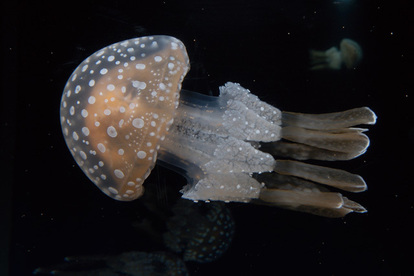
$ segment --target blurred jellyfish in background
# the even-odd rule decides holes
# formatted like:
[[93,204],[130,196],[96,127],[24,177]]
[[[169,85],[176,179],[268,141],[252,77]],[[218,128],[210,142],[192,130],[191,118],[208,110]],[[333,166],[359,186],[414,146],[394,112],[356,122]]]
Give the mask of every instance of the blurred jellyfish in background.
[[[154,252],[130,251],[115,255],[94,255],[66,257],[63,263],[37,268],[33,273],[40,275],[64,275],[68,276],[97,275],[120,275],[140,276],[147,275],[189,275],[185,262],[206,263],[216,261],[226,252],[230,245],[234,235],[235,224],[230,211],[223,202],[197,203],[179,198],[176,202],[164,207],[165,201],[157,201],[158,191],[156,185],[152,185],[147,190],[142,200],[148,214],[139,220],[131,222],[137,234],[136,237],[147,239],[153,244],[153,248],[162,248]],[[170,186],[166,187],[165,195],[171,200],[177,192]],[[131,245],[140,240],[132,238]]]
[[233,238],[235,226],[230,210],[226,207],[224,202],[214,202],[198,204],[187,200],[179,200],[172,210],[174,214],[167,222],[168,231],[163,236],[165,244],[172,251],[183,255],[183,261],[194,261],[200,263],[212,262],[221,257],[227,250]]
[[310,70],[320,70],[324,69],[333,70],[337,70],[341,69],[343,63],[347,69],[353,69],[358,65],[362,58],[362,51],[360,45],[356,42],[350,39],[343,39],[340,43],[340,50],[336,47],[332,47],[325,51],[314,50],[310,50],[310,62],[311,66]]

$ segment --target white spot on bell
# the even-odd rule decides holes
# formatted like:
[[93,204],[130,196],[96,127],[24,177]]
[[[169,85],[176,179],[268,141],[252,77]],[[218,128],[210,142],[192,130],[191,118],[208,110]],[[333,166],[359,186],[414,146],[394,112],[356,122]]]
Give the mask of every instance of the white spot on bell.
[[116,88],[115,87],[113,84],[109,84],[108,86],[107,84],[107,90],[112,91]]
[[160,62],[162,59],[162,57],[160,56],[155,56],[154,59],[156,62]]
[[82,159],[86,160],[87,158],[87,156],[85,152],[84,151],[80,151],[79,153]]
[[106,150],[105,146],[102,144],[102,143],[98,143],[97,145],[99,152],[100,150],[103,154]]
[[142,151],[138,151],[137,156],[138,158],[143,159],[145,158],[147,154],[145,153],[147,152]]
[[88,116],[88,111],[86,109],[82,109],[81,114],[82,117],[85,118]]
[[90,104],[94,104],[96,100],[97,99],[93,96],[90,96],[88,99],[88,103]]
[[117,195],[118,194],[118,190],[112,187],[108,187],[108,191],[113,194]]
[[136,81],[132,81],[132,86],[136,88],[141,89],[141,90],[146,88],[146,83],[144,82]]
[[144,64],[138,63],[138,65],[137,63],[135,67],[137,68],[135,69],[142,70],[146,68],[146,65]]
[[132,125],[136,128],[142,128],[144,126],[144,122],[143,120],[139,118],[135,118],[132,122]]
[[117,132],[115,128],[113,126],[109,126],[107,129],[107,133],[110,137],[115,138],[117,136]]
[[86,127],[82,127],[82,133],[86,136],[88,136],[90,133],[89,129]]
[[81,86],[79,85],[78,84],[75,88],[75,94],[78,94],[81,90]]
[[114,172],[114,173],[117,178],[121,178],[120,179],[125,177],[124,173],[120,170],[119,169],[115,169]]
[[74,131],[72,134],[73,139],[76,141],[78,141],[79,137],[77,133]]

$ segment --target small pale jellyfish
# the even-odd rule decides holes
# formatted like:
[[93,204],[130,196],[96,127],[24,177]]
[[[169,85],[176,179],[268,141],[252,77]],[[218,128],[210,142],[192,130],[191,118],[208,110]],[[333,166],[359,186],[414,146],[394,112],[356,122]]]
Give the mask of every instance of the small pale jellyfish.
[[361,48],[358,43],[350,39],[343,39],[340,43],[340,50],[336,47],[332,47],[326,51],[310,50],[310,56],[311,70],[319,70],[324,69],[337,70],[341,69],[343,63],[347,69],[353,69],[358,65],[362,58],[362,52]]
[[[144,192],[143,184],[157,161],[185,176],[188,183],[182,190],[183,198],[199,201],[249,202],[272,205],[328,216],[343,216],[350,212],[366,212],[362,206],[344,197],[339,192],[331,192],[323,186],[330,186],[347,191],[358,192],[367,189],[362,177],[341,170],[312,165],[292,160],[275,160],[274,156],[281,156],[293,159],[346,160],[363,154],[369,145],[369,138],[362,133],[365,129],[351,127],[362,124],[375,124],[376,116],[369,108],[363,107],[341,112],[317,115],[284,112],[262,101],[248,90],[235,83],[227,83],[220,88],[220,95],[216,97],[203,95],[181,89],[181,83],[189,68],[189,61],[184,44],[177,39],[169,36],[150,36],[126,40],[106,47],[91,55],[77,67],[68,80],[62,96],[60,115],[62,130],[68,147],[78,165],[92,182],[105,194],[116,200],[129,201],[139,198]],[[273,177],[275,173],[289,176],[283,179]],[[260,178],[261,174],[269,177]]]

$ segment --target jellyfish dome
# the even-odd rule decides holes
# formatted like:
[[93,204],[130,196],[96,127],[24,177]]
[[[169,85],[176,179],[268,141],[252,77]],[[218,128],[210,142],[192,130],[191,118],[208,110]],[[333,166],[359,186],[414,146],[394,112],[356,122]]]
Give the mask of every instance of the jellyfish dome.
[[362,58],[362,50],[358,43],[350,39],[343,39],[340,44],[340,47],[341,57],[347,69],[351,69],[357,66],[361,60]]
[[368,107],[362,107],[340,112],[319,115],[284,112],[261,100],[239,84],[229,82],[220,88],[220,96],[214,97],[180,89],[181,84],[189,68],[189,60],[184,44],[176,38],[168,36],[148,36],[118,42],[97,51],[80,64],[70,77],[64,89],[61,102],[60,117],[64,138],[73,157],[86,176],[105,194],[116,200],[127,201],[139,198],[144,192],[143,184],[157,162],[180,173],[187,178],[187,184],[182,188],[183,198],[198,201],[250,202],[278,206],[328,216],[342,216],[350,212],[366,212],[363,207],[335,192],[330,192],[325,185],[352,192],[359,192],[367,189],[362,177],[341,170],[318,166],[290,160],[276,160],[275,157],[286,157],[290,159],[347,160],[363,154],[369,145],[369,140],[362,129],[351,126],[375,123],[376,116]]

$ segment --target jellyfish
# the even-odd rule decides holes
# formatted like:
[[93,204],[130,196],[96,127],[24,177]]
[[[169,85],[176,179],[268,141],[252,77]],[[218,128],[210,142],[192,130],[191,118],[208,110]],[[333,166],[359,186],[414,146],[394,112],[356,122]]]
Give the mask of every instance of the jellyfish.
[[[339,217],[351,212],[366,212],[361,205],[348,199],[338,192],[331,192],[326,187],[332,187],[352,192],[361,192],[367,188],[362,177],[340,170],[304,163],[305,159],[336,160],[348,160],[363,154],[369,145],[369,138],[363,133],[366,129],[352,127],[362,124],[374,124],[377,116],[367,106],[340,112],[315,115],[299,113],[284,112],[263,101],[239,84],[230,82],[221,87],[219,96],[209,96],[181,89],[181,84],[189,68],[189,60],[184,43],[173,37],[160,35],[136,38],[112,44],[94,53],[80,64],[71,75],[64,89],[61,101],[60,117],[63,134],[67,145],[76,162],[88,178],[104,193],[115,200],[130,201],[139,198],[144,192],[143,184],[156,162],[181,174],[188,180],[181,192],[183,198],[198,201],[248,202],[272,205],[328,216]],[[271,175],[275,174],[287,176],[279,186],[265,181],[280,181]],[[257,177],[263,174],[271,174],[266,180]],[[279,154],[289,160],[276,159]]]
[[317,70],[324,69],[337,70],[341,69],[343,63],[347,69],[352,69],[356,67],[362,58],[362,52],[361,48],[358,43],[350,39],[343,39],[340,43],[340,49],[332,47],[325,51],[310,50],[311,70]]

